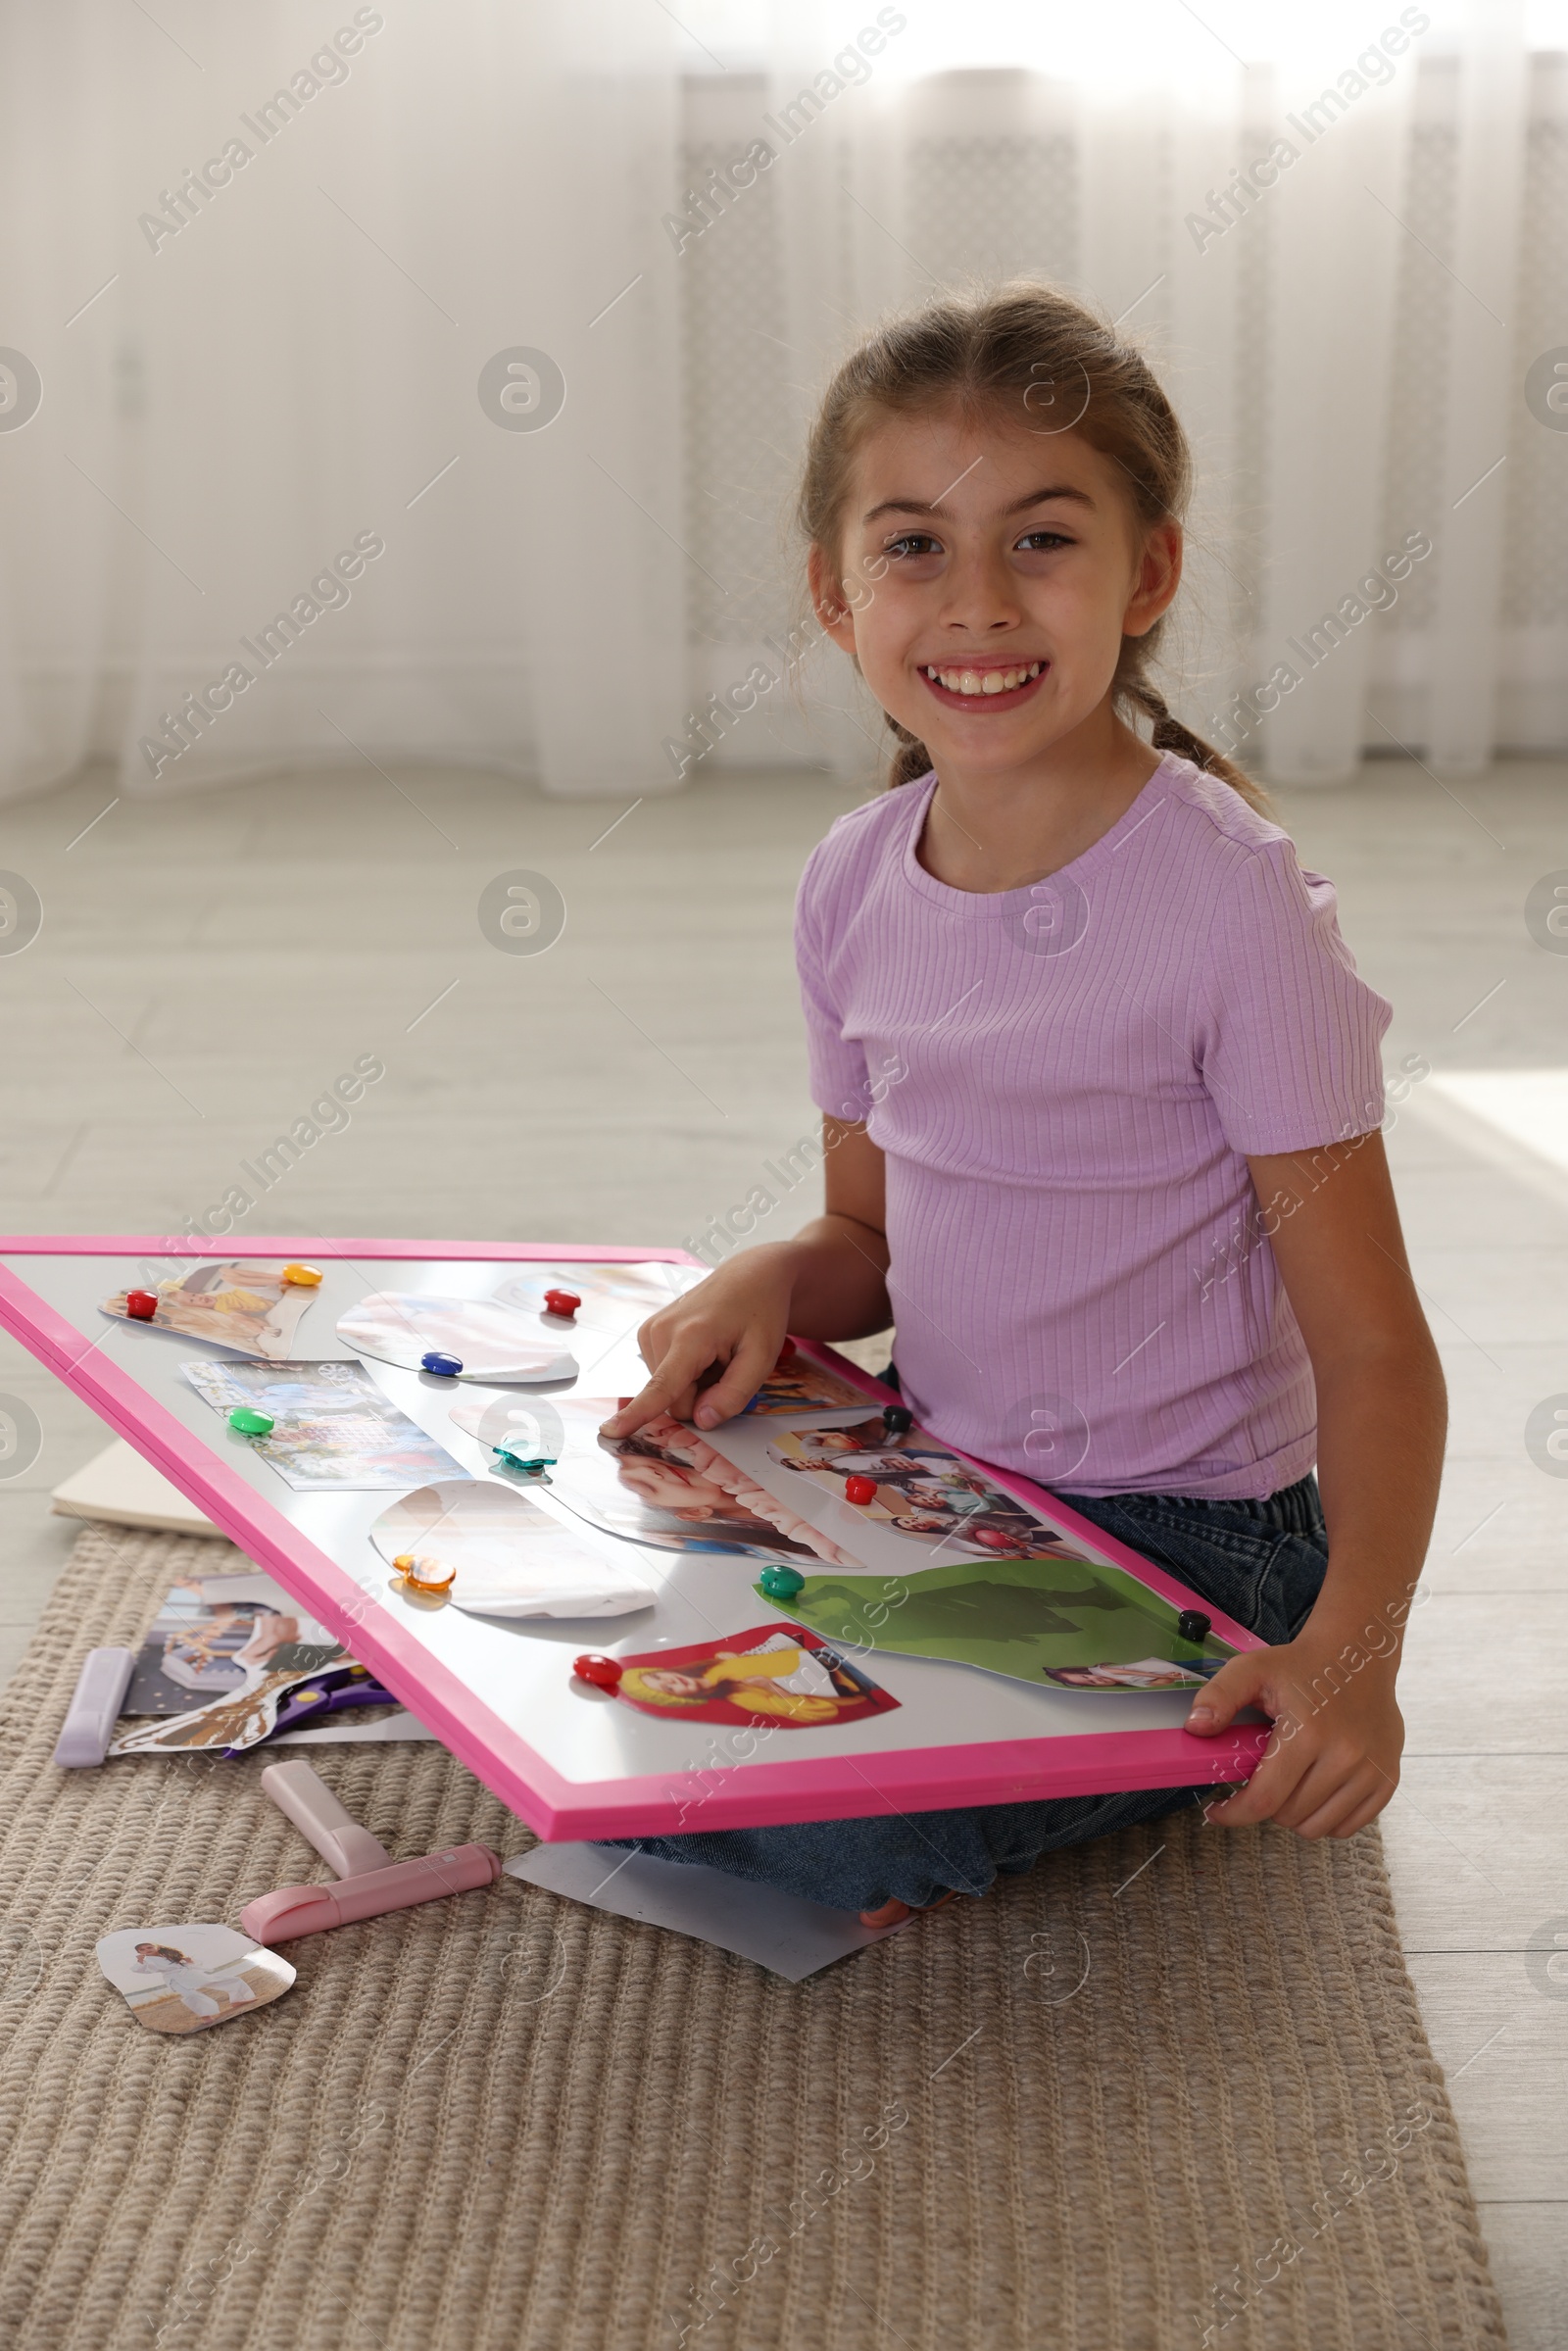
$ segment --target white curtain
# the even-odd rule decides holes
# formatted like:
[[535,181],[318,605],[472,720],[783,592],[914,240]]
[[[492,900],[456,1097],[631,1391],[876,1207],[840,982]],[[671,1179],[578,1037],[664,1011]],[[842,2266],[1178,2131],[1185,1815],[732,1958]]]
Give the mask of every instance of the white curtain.
[[[679,169],[675,28],[665,14],[613,0],[371,8],[279,0],[242,10],[60,0],[9,13],[1,166],[11,231],[2,345],[23,355],[0,381],[0,790],[13,795],[106,757],[123,793],[184,790],[286,765],[475,761],[537,775],[550,791],[633,796],[669,781],[660,747],[686,708],[681,390],[672,248],[662,225]],[[555,378],[516,352],[542,352],[564,382],[564,406],[546,423]]]
[[1170,661],[1172,695],[1189,720],[1281,781],[1342,780],[1368,751],[1412,750],[1440,774],[1467,775],[1499,751],[1568,747],[1568,441],[1551,399],[1568,246],[1568,66],[1520,0],[1439,0],[1430,8],[1132,0],[1106,13],[1010,0],[910,11],[858,0],[461,0],[322,14],[290,0],[219,15],[188,1],[58,0],[7,18],[0,175],[12,228],[0,345],[0,797],[110,760],[121,792],[181,792],[291,765],[486,763],[562,792],[629,800],[710,770],[806,759],[866,781],[885,744],[880,714],[802,618],[786,512],[805,428],[825,370],[877,314],[945,283],[1028,270],[1067,283],[1143,343],[1184,415],[1200,465],[1188,577]]
[[[1199,465],[1188,576],[1170,650],[1171,698],[1196,727],[1279,782],[1343,782],[1368,754],[1413,752],[1443,775],[1472,774],[1499,752],[1568,749],[1568,443],[1527,376],[1568,333],[1560,299],[1568,259],[1568,59],[1544,47],[1519,0],[1464,0],[1368,16],[1363,8],[1125,6],[1085,23],[1063,11],[910,12],[861,73],[843,54],[875,12],[830,0],[781,0],[752,75],[706,73],[688,99],[688,178],[766,125],[778,153],[762,186],[698,240],[685,260],[684,338],[689,354],[726,343],[723,366],[692,369],[693,446],[723,445],[725,480],[693,497],[689,519],[721,569],[761,579],[779,564],[776,516],[814,383],[878,311],[940,284],[1031,271],[1071,287],[1147,350],[1186,421]],[[878,720],[835,667],[811,661],[805,714],[781,693],[713,749],[714,763],[817,755],[859,782]],[[711,690],[776,644],[788,613],[777,595],[766,616],[711,602],[695,612],[698,676]],[[741,274],[750,311],[790,348],[725,335]]]

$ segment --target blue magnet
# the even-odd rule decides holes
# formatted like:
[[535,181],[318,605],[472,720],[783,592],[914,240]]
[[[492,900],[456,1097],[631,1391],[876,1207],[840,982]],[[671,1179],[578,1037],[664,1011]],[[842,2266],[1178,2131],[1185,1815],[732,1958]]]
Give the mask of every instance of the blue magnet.
[[437,1350],[429,1350],[421,1356],[421,1369],[429,1373],[449,1377],[456,1377],[463,1371],[462,1360],[451,1354]]

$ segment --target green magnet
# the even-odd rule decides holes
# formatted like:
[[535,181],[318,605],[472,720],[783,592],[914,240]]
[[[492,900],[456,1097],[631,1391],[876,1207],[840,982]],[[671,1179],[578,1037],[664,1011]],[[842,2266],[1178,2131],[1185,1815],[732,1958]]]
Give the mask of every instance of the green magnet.
[[760,1587],[769,1598],[787,1601],[793,1599],[805,1587],[806,1578],[794,1569],[784,1565],[769,1565],[762,1569],[759,1578]]
[[265,1437],[272,1431],[274,1424],[273,1417],[254,1407],[241,1405],[232,1409],[228,1416],[228,1425],[237,1432],[248,1437]]
[[542,1477],[547,1468],[555,1464],[556,1457],[551,1456],[539,1457],[528,1456],[506,1445],[501,1445],[493,1448],[497,1458],[508,1466],[525,1474]]

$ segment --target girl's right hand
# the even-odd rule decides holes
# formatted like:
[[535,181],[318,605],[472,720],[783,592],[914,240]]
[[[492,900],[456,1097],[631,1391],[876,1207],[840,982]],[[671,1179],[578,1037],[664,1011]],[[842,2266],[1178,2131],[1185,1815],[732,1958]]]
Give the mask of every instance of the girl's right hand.
[[775,1364],[787,1336],[793,1285],[787,1245],[764,1245],[749,1249],[714,1272],[688,1295],[657,1313],[639,1329],[639,1346],[652,1374],[643,1391],[602,1424],[602,1434],[612,1438],[628,1436],[662,1412],[709,1430],[743,1410]]

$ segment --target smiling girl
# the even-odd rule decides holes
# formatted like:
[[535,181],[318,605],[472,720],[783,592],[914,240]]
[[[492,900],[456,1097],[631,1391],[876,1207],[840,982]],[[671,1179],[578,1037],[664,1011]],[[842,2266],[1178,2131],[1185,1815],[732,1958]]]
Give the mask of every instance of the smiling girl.
[[[815,1099],[824,1111],[826,1212],[792,1241],[749,1248],[642,1329],[650,1385],[607,1428],[624,1434],[662,1411],[710,1428],[746,1405],[789,1333],[835,1340],[896,1327],[898,1378],[921,1424],[957,1447],[1052,1485],[1094,1522],[1164,1565],[1269,1644],[1232,1659],[1196,1699],[1187,1728],[1211,1737],[1252,1702],[1277,1732],[1250,1783],[1208,1817],[1348,1837],[1389,1802],[1403,1742],[1394,1670],[1435,1506],[1445,1420],[1443,1381],[1407,1268],[1381,1140],[1383,1001],[1355,975],[1329,882],[1305,870],[1250,779],[1171,716],[1149,669],[1180,579],[1188,448],[1149,365],[1071,300],[1032,285],[970,301],[947,300],[876,332],[832,380],[810,441],[800,507],[816,616],[876,696],[899,742],[888,792],[840,819],[807,864],[798,906],[798,953]],[[650,1847],[891,1919],[1032,1863],[1043,1851],[1191,1803],[1184,1788],[660,1838]],[[870,1068],[902,1072],[861,1122]]]

